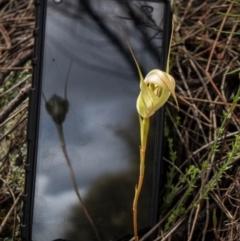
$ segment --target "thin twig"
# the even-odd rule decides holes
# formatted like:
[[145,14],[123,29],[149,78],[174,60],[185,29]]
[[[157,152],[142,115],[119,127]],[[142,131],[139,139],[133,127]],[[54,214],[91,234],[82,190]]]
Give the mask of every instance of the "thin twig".
[[71,163],[71,161],[68,155],[65,142],[62,125],[56,124],[57,129],[63,152],[69,168],[70,172],[70,174],[75,192],[82,207],[85,214],[91,225],[98,240],[101,241],[101,239],[94,223],[86,207],[80,194],[78,190],[77,182],[75,176]]
[[0,233],[1,233],[9,218],[11,214],[15,208],[19,201],[23,193],[23,188],[22,190],[19,194],[17,198],[15,200],[9,211],[2,222],[0,226]]
[[30,84],[20,90],[19,94],[10,102],[0,114],[0,124],[4,122],[5,119],[9,116],[11,112],[21,104],[28,96],[29,92],[31,88],[31,86]]

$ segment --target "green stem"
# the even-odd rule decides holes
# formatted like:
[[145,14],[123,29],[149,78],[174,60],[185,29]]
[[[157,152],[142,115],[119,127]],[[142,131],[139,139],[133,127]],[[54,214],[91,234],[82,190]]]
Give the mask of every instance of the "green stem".
[[140,167],[138,184],[135,188],[135,194],[133,204],[133,219],[134,233],[135,241],[138,241],[138,236],[137,217],[137,209],[139,196],[141,191],[144,177],[145,165],[145,156],[147,143],[147,139],[149,131],[149,125],[150,123],[149,118],[143,118],[143,121],[140,116],[139,118],[140,120],[140,129],[141,137],[140,156]]
[[99,241],[101,241],[99,234],[93,221],[85,206],[82,198],[78,190],[78,188],[75,175],[72,167],[70,159],[68,155],[65,142],[62,125],[56,124],[58,134],[61,144],[62,150],[64,154],[68,166],[70,171],[70,174],[75,192],[82,207],[85,214],[91,225],[98,240]]
[[172,24],[171,35],[169,45],[167,59],[166,73],[169,74],[170,68],[170,55],[172,40],[173,36],[174,22],[172,19]]

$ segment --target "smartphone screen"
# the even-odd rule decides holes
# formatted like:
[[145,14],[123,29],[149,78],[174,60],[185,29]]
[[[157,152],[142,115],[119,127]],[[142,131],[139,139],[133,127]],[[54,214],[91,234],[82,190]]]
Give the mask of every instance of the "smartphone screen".
[[[40,113],[37,122],[38,127],[35,136],[36,141],[34,178],[32,187],[31,222],[30,238],[35,241],[70,240],[82,240],[86,241],[97,240],[122,240],[133,233],[132,214],[132,206],[135,186],[138,182],[139,168],[139,162],[140,128],[136,105],[140,82],[137,69],[126,43],[126,37],[132,49],[144,76],[151,70],[157,68],[162,68],[165,58],[163,53],[166,49],[166,44],[163,40],[165,25],[165,3],[161,1],[67,0],[47,0],[45,10],[44,38],[41,46],[43,50],[42,64],[40,70],[41,79],[40,94]],[[153,223],[153,218],[157,211],[154,205],[158,186],[155,179],[159,172],[157,153],[159,148],[156,144],[160,123],[152,118],[147,150],[145,177],[138,207],[138,227],[140,232],[149,229]],[[85,209],[92,220],[92,225],[86,214]],[[82,200],[80,203],[78,194]]]

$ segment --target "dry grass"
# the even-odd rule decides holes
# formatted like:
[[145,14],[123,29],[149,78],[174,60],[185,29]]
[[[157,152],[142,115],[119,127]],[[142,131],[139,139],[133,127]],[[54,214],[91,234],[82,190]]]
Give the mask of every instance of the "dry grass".
[[0,132],[0,220],[1,224],[0,229],[0,240],[17,240],[19,235],[20,213],[21,213],[20,198],[23,192],[24,180],[24,164],[26,160],[26,140],[27,108],[28,104],[27,97],[30,89],[31,73],[31,67],[29,62],[32,56],[34,39],[33,41],[34,15],[34,5],[29,1],[23,1],[1,0],[0,3]]
[[[180,103],[180,112],[175,111],[174,104],[169,103],[166,108],[166,120],[169,138],[173,138],[173,147],[177,154],[177,158],[174,164],[176,168],[173,174],[173,181],[177,181],[180,175],[191,165],[201,168],[202,163],[208,156],[211,144],[216,140],[217,128],[221,125],[223,118],[223,110],[228,110],[239,85],[239,78],[237,73],[226,76],[224,74],[240,66],[240,35],[222,33],[218,30],[240,32],[240,24],[232,17],[227,17],[216,13],[219,12],[240,13],[240,7],[228,2],[212,0],[204,1],[197,0],[193,1],[176,0],[173,5],[175,26],[172,51],[172,72],[177,82],[177,96]],[[0,7],[0,137],[0,240],[18,240],[21,208],[19,197],[22,193],[24,184],[24,165],[26,158],[26,141],[27,95],[30,88],[30,81],[29,76],[31,69],[29,62],[32,56],[33,48],[34,8],[33,1],[25,0],[18,1],[8,0],[0,0]],[[202,200],[195,209],[190,209],[173,222],[169,230],[165,232],[161,223],[158,225],[160,232],[159,240],[207,240],[226,241],[239,240],[240,234],[240,204],[240,174],[239,161],[236,157],[231,168],[209,195],[208,199]],[[231,118],[228,120],[224,133],[218,141],[220,149],[211,157],[210,168],[197,183],[197,187],[186,200],[186,207],[200,197],[201,192],[217,170],[218,165],[227,159],[227,154],[231,148],[231,143],[240,130],[239,121],[239,104]],[[176,199],[180,198],[185,189],[183,185],[176,194]],[[174,203],[162,212],[163,217],[173,207]],[[165,159],[169,163],[167,155]]]
[[[175,130],[170,133],[175,139],[175,146],[177,153],[175,164],[183,173],[191,164],[200,169],[202,164],[207,158],[211,149],[210,145],[216,140],[218,128],[223,120],[223,112],[228,110],[239,87],[239,80],[238,73],[226,76],[223,74],[240,67],[240,57],[239,53],[240,47],[239,36],[219,32],[222,31],[239,32],[240,24],[232,17],[228,17],[218,14],[218,12],[229,13],[239,13],[240,7],[233,3],[220,1],[188,1],[175,1],[174,5],[176,10],[174,16],[175,26],[174,39],[172,51],[173,55],[172,72],[177,81],[177,87],[178,99],[181,104],[181,108],[179,114],[172,110],[172,103],[166,107],[168,126],[175,125]],[[239,240],[240,235],[239,230],[239,184],[239,158],[235,158],[231,169],[217,185],[214,191],[210,192],[209,199],[202,201],[196,208],[184,213],[184,221],[173,233],[168,240]],[[231,144],[240,130],[239,121],[239,105],[226,125],[225,131],[219,140],[219,151],[214,153],[210,161],[210,168],[197,183],[197,187],[186,201],[186,207],[194,201],[200,198],[202,190],[206,187],[213,176],[218,170],[219,164],[227,160],[227,154],[231,149]],[[217,223],[213,223],[214,210],[216,210]],[[185,189],[180,189],[177,197],[181,197]],[[179,178],[179,172],[175,171],[175,179]],[[176,125],[176,116],[181,120]]]

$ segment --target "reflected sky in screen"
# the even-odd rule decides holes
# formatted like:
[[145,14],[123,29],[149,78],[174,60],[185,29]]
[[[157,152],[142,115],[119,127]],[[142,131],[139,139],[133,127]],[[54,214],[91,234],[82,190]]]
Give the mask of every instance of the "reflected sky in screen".
[[[69,107],[62,125],[67,150],[76,179],[79,191],[100,235],[103,240],[116,240],[125,235],[132,233],[132,202],[134,194],[134,188],[138,179],[139,157],[139,122],[136,107],[136,101],[139,91],[139,80],[138,73],[120,29],[124,31],[140,64],[144,75],[151,69],[160,68],[161,62],[161,56],[162,20],[164,11],[162,3],[153,2],[147,4],[153,9],[150,16],[140,9],[147,1],[133,1],[129,4],[112,1],[87,1],[87,7],[83,1],[71,0],[58,5],[49,0],[48,4],[44,50],[43,75],[38,147],[32,236],[34,241],[51,241],[59,238],[71,240],[96,240],[93,230],[84,213],[74,190],[69,169],[60,142],[56,125],[46,109],[45,101],[56,95],[68,101]],[[152,155],[148,153],[147,158],[146,177],[140,199],[139,230],[149,226],[152,188]],[[154,129],[154,120],[152,120],[153,127],[150,133],[149,153],[153,153]],[[96,22],[98,18],[103,20]]]

